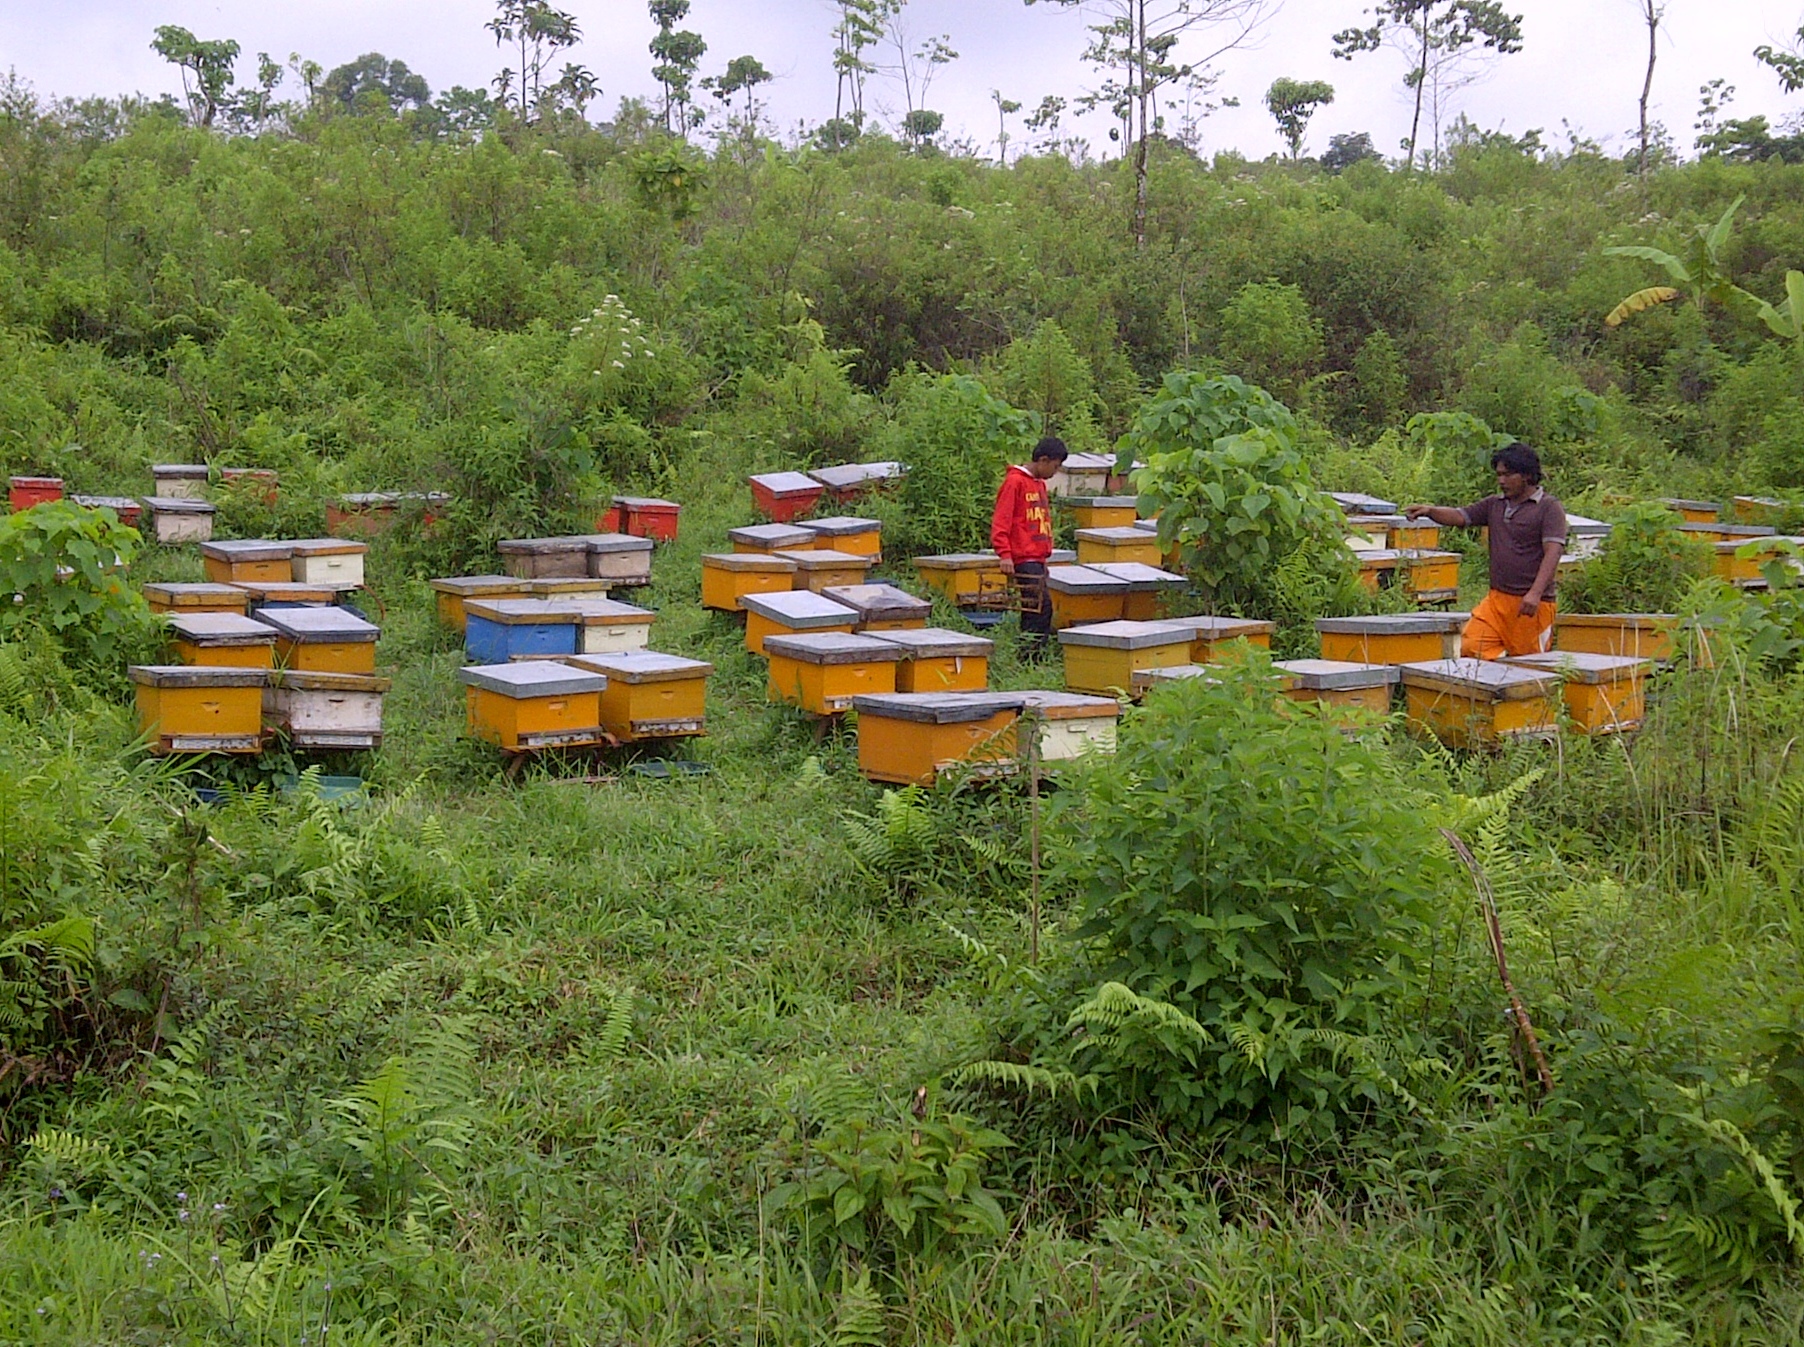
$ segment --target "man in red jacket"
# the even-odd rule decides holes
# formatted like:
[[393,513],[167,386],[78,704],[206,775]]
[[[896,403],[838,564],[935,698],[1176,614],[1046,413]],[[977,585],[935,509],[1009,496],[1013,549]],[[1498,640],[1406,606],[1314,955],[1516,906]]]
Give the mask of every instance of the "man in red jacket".
[[1062,439],[1048,435],[1036,444],[1028,466],[1011,465],[1000,486],[991,526],[991,546],[1000,558],[1002,571],[1013,579],[1022,596],[1021,631],[1030,637],[1029,651],[1036,655],[1046,648],[1051,629],[1051,605],[1046,583],[1047,563],[1053,548],[1052,518],[1046,481],[1058,473],[1069,453]]

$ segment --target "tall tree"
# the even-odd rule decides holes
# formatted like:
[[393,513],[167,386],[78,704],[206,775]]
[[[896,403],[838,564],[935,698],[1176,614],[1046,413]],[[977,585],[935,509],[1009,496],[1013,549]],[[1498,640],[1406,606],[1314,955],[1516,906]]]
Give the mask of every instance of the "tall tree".
[[1757,60],[1773,69],[1785,91],[1792,94],[1804,88],[1804,26],[1800,26],[1796,34],[1797,44],[1794,48],[1775,48],[1768,44],[1764,44],[1754,50],[1753,54]]
[[[1246,41],[1278,8],[1282,0],[1045,0],[1065,7],[1088,6],[1106,19],[1089,27],[1093,37],[1083,59],[1107,73],[1103,85],[1086,98],[1090,107],[1105,102],[1120,116],[1133,153],[1135,180],[1132,232],[1137,247],[1145,247],[1147,207],[1147,162],[1150,137],[1161,127],[1157,101],[1160,91],[1170,85],[1208,75],[1210,64]],[[1192,35],[1206,38],[1209,49],[1195,59],[1179,61],[1176,51],[1181,40]],[[1024,0],[1029,6],[1041,0]]]
[[1068,101],[1058,95],[1046,95],[1024,121],[1027,128],[1042,135],[1038,148],[1044,153],[1055,153],[1059,148],[1059,126]]
[[164,24],[156,29],[152,49],[181,69],[185,93],[193,120],[202,128],[211,128],[220,110],[228,101],[228,91],[234,82],[233,65],[240,51],[240,45],[234,40],[200,40],[186,28]]
[[1007,167],[1006,148],[1010,138],[1007,125],[1007,118],[1012,114],[1021,111],[1021,105],[1018,101],[1004,98],[998,89],[992,89],[991,96],[999,115],[998,154],[998,162],[1002,167]]
[[886,13],[885,38],[896,54],[896,63],[882,69],[900,80],[904,92],[905,114],[900,125],[906,139],[918,146],[935,135],[943,124],[943,115],[929,112],[926,106],[928,91],[939,68],[957,59],[960,54],[951,47],[949,34],[933,35],[916,44],[904,16],[903,5],[895,4]]
[[513,46],[517,52],[518,70],[511,64],[493,81],[504,103],[512,90],[518,96],[517,109],[522,120],[530,120],[547,92],[543,74],[557,52],[580,42],[581,30],[574,15],[558,10],[543,0],[497,0],[496,15],[485,26],[494,36],[498,46]]
[[865,118],[864,99],[865,79],[877,69],[865,54],[882,41],[890,17],[901,10],[902,0],[833,0],[840,18],[832,30],[834,45],[833,63],[836,76],[835,116],[829,126],[828,143],[834,148],[841,148],[862,132]]
[[730,60],[723,74],[703,79],[702,85],[730,110],[732,101],[737,95],[744,94],[745,102],[739,121],[739,130],[746,140],[755,138],[758,125],[758,104],[754,96],[756,88],[771,81],[772,75],[754,56],[743,55]]
[[1280,76],[1267,90],[1265,102],[1290,150],[1292,160],[1300,158],[1307,124],[1319,107],[1334,102],[1334,87],[1323,81],[1299,81]]
[[389,113],[399,113],[405,106],[424,107],[431,98],[429,86],[423,77],[411,71],[404,61],[387,59],[382,53],[372,52],[333,69],[325,78],[321,88],[322,95],[346,112],[354,111],[367,94],[372,101],[378,98]]
[[[1375,23],[1366,28],[1349,28],[1335,35],[1333,56],[1350,60],[1361,52],[1378,50],[1387,43],[1405,54],[1410,64],[1403,83],[1415,94],[1411,130],[1405,145],[1412,166],[1418,149],[1425,93],[1432,93],[1437,134],[1441,94],[1476,77],[1467,66],[1469,58],[1487,51],[1497,56],[1518,53],[1522,48],[1521,15],[1510,15],[1497,0],[1384,0],[1370,11]],[[1432,147],[1423,154],[1426,168],[1433,156]]]
[[1647,32],[1647,61],[1643,85],[1638,105],[1639,117],[1639,144],[1637,162],[1637,173],[1647,172],[1650,141],[1649,107],[1656,62],[1658,30],[1666,12],[1666,0],[1632,0]]
[[659,31],[648,46],[658,63],[652,68],[653,77],[664,87],[663,114],[666,132],[685,136],[695,123],[692,105],[692,83],[707,44],[697,32],[675,28],[689,13],[690,0],[648,0],[648,10]]

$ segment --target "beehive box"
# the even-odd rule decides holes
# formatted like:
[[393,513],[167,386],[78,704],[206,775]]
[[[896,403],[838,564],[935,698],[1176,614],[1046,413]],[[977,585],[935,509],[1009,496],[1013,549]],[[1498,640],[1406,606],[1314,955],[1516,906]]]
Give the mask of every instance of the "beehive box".
[[1787,508],[1786,502],[1776,498],[1738,495],[1732,498],[1731,513],[1737,522],[1760,524],[1776,524]]
[[894,629],[882,632],[882,638],[902,648],[903,654],[896,671],[896,691],[906,693],[981,691],[987,687],[989,661],[994,652],[994,642],[987,638],[943,629],[924,628]]
[[153,495],[160,498],[173,499],[201,500],[205,498],[209,475],[208,466],[191,464],[160,464],[152,466]]
[[1400,565],[1411,595],[1418,603],[1429,604],[1457,599],[1461,558],[1458,553],[1423,549],[1398,549]]
[[1337,710],[1360,711],[1383,715],[1389,710],[1393,689],[1399,681],[1399,667],[1389,664],[1367,664],[1315,659],[1274,662],[1273,668],[1284,680],[1282,695],[1294,701],[1317,702]]
[[830,587],[861,585],[874,563],[870,557],[829,549],[785,550],[771,554],[793,560],[797,569],[792,578],[794,588],[819,593]]
[[751,475],[748,480],[755,508],[764,517],[776,523],[788,523],[813,509],[826,490],[824,484],[802,472],[776,472]]
[[1558,675],[1503,662],[1472,659],[1451,659],[1402,665],[1400,670],[1410,725],[1454,747],[1482,747],[1517,738],[1550,736],[1557,728]]
[[37,505],[62,499],[64,492],[64,479],[52,477],[14,476],[9,479],[9,502],[12,512],[18,512],[33,508]]
[[1425,517],[1414,522],[1404,518],[1388,527],[1386,546],[1405,551],[1439,551],[1440,527],[1431,520]]
[[1052,627],[1058,628],[1124,619],[1131,587],[1130,583],[1094,568],[1074,565],[1049,566],[1046,578],[1052,609]]
[[569,608],[578,618],[577,653],[588,655],[619,653],[648,648],[650,627],[656,615],[651,610],[604,598],[551,600],[552,602]]
[[1328,497],[1348,516],[1368,515],[1392,515],[1398,512],[1397,503],[1363,493],[1351,492],[1327,492]]
[[1355,550],[1354,555],[1358,569],[1358,580],[1364,588],[1374,592],[1393,583],[1397,571],[1403,560],[1400,551],[1387,549]]
[[1577,729],[1586,734],[1606,734],[1638,729],[1645,717],[1645,682],[1654,665],[1651,660],[1576,652],[1554,652],[1507,659],[1504,663],[1558,674],[1561,680],[1567,718]]
[[513,576],[495,575],[478,576],[444,577],[429,581],[430,587],[435,591],[437,616],[442,624],[461,633],[466,627],[465,601],[530,596],[530,582]]
[[769,524],[738,527],[728,530],[728,538],[735,553],[748,554],[768,554],[783,550],[807,550],[813,547],[814,535],[807,530],[788,523]]
[[1391,614],[1317,619],[1316,624],[1323,659],[1347,663],[1397,665],[1455,658],[1459,654],[1460,634],[1467,615],[1451,613],[1423,613],[1415,614]]
[[836,715],[850,709],[854,696],[895,692],[896,667],[903,654],[900,647],[873,636],[818,632],[793,635],[772,635],[764,641],[764,651],[770,661],[768,691],[771,700],[790,704],[816,715]]
[[681,507],[678,503],[662,499],[632,496],[615,496],[613,504],[620,512],[622,531],[629,535],[659,542],[673,541],[677,537]]
[[1568,537],[1561,561],[1571,559],[1584,560],[1597,556],[1613,529],[1613,525],[1603,521],[1568,513]]
[[1095,496],[1106,494],[1108,490],[1108,481],[1115,461],[1113,455],[1086,453],[1071,453],[1048,483],[1048,490],[1054,497]]
[[1555,618],[1553,637],[1555,652],[1584,653],[1664,661],[1674,658],[1677,617],[1671,614],[1559,614]]
[[140,730],[150,752],[157,754],[201,752],[258,753],[262,747],[261,692],[269,674],[261,669],[208,666],[132,666],[127,672],[134,685]]
[[834,499],[843,503],[851,501],[870,491],[882,489],[902,478],[906,470],[901,463],[894,461],[877,461],[865,463],[841,465],[808,470],[807,475],[822,483]]
[[736,552],[720,554],[704,554],[701,559],[701,599],[703,607],[732,614],[742,611],[740,600],[743,595],[790,591],[793,587],[796,565],[790,558],[759,552]]
[[382,741],[384,697],[391,688],[391,680],[374,676],[286,669],[272,673],[261,697],[264,728],[283,731],[294,747],[305,749],[376,749]]
[[1127,585],[1121,616],[1129,620],[1151,620],[1158,616],[1162,595],[1176,594],[1187,588],[1188,582],[1184,576],[1141,562],[1094,562],[1088,568]]
[[365,542],[327,537],[298,540],[291,543],[292,557],[290,580],[301,583],[333,584],[348,590],[363,587],[365,580],[365,561],[369,548]]
[[274,664],[275,629],[237,612],[185,612],[173,616],[170,622],[171,642],[177,662],[187,665],[271,669]]
[[706,681],[714,666],[706,662],[647,650],[578,655],[567,662],[573,667],[603,674],[608,681],[599,698],[602,729],[623,743],[649,739],[696,736],[705,733]]
[[798,526],[812,534],[814,548],[821,550],[832,550],[868,558],[874,563],[881,560],[881,521],[854,516],[833,516],[815,520],[798,521]]
[[912,561],[921,584],[942,594],[956,606],[974,606],[999,597],[1007,592],[1007,579],[1002,570],[999,556],[993,552],[972,552],[920,556]]
[[1348,520],[1341,540],[1347,548],[1357,554],[1385,549],[1388,542],[1388,531],[1382,527],[1368,529],[1360,525],[1358,521]]
[[1718,503],[1674,498],[1660,498],[1658,503],[1680,514],[1683,520],[1688,523],[1714,523],[1719,519],[1720,509]]
[[230,584],[264,581],[288,581],[292,579],[292,545],[287,542],[264,540],[213,540],[203,542],[200,547],[205,572],[209,581]]
[[1081,565],[1128,562],[1157,567],[1163,559],[1156,535],[1131,524],[1126,526],[1078,529],[1075,534],[1077,561]]
[[276,656],[280,667],[310,672],[356,674],[373,674],[375,667],[375,644],[379,635],[379,627],[341,608],[326,606],[286,608],[268,607],[259,610],[257,618],[277,631]]
[[250,613],[254,616],[267,609],[333,607],[341,603],[347,591],[334,584],[317,584],[288,581],[239,581],[234,585],[246,594]]
[[200,499],[154,496],[141,499],[141,505],[150,515],[150,534],[161,545],[175,545],[187,542],[207,542],[212,536],[215,507]]
[[1685,523],[1678,527],[1691,541],[1726,542],[1744,542],[1774,536],[1776,531],[1772,526],[1761,525],[1710,522],[1706,523]]
[[460,679],[466,686],[466,722],[468,734],[513,752],[604,743],[599,699],[609,680],[602,674],[557,663],[526,662],[468,667],[460,670]]
[[1090,752],[1112,754],[1116,748],[1121,705],[1114,697],[1048,690],[1030,690],[1014,694],[1024,699],[1018,734],[1035,733],[1037,758],[1044,763],[1070,761]]
[[1769,541],[1761,539],[1720,541],[1714,544],[1713,574],[1738,588],[1765,588],[1767,583],[1762,569],[1774,554],[1776,549]]
[[347,494],[328,504],[326,510],[326,532],[334,537],[373,537],[391,528],[405,506],[419,508],[421,528],[430,528],[436,520],[435,507],[442,507],[450,498],[447,492],[398,492],[386,491]]
[[243,587],[212,583],[151,582],[143,585],[142,592],[151,610],[158,613],[246,613],[250,597]]
[[525,596],[550,599],[565,598],[604,599],[608,597],[617,582],[591,577],[546,577],[516,582],[525,586]]
[[1219,662],[1224,656],[1232,655],[1237,643],[1243,641],[1256,648],[1268,651],[1275,624],[1269,621],[1209,615],[1199,615],[1177,618],[1160,619],[1163,623],[1181,627],[1189,631],[1191,644],[1186,662],[1201,665]]
[[1219,682],[1220,669],[1212,666],[1191,664],[1180,664],[1171,666],[1141,669],[1134,672],[1130,691],[1135,698],[1143,697],[1155,688],[1200,677],[1212,682]]
[[858,615],[857,630],[863,632],[884,632],[924,628],[931,613],[931,603],[890,584],[863,584],[843,586],[831,586],[821,590],[823,597],[853,609]]
[[466,657],[474,664],[487,665],[500,664],[515,660],[564,656],[581,653],[580,616],[571,601],[534,598],[497,597],[464,600]]
[[608,579],[618,586],[625,587],[649,585],[651,577],[652,540],[621,533],[604,533],[587,536],[587,552],[585,569],[581,573],[593,578]]
[[1072,495],[1055,499],[1057,506],[1067,513],[1076,529],[1132,527],[1137,515],[1137,497],[1124,495],[1086,496]]
[[746,649],[752,654],[764,655],[766,639],[773,636],[806,633],[853,633],[858,615],[854,610],[805,589],[788,593],[748,594],[742,597],[742,606],[747,615],[745,638]]
[[521,578],[568,576],[578,577],[591,575],[589,559],[591,539],[602,535],[568,535],[545,538],[500,540],[496,545],[506,573]]
[[1191,629],[1167,623],[1119,620],[1066,628],[1057,634],[1063,651],[1066,690],[1105,695],[1132,688],[1135,671],[1191,663]]
[[982,774],[1007,774],[1019,766],[1016,724],[1024,700],[1021,693],[966,693],[861,694],[852,702],[858,713],[858,746],[860,771],[867,779],[902,784],[931,784],[941,772],[956,767]]
[[138,528],[143,514],[143,505],[135,498],[92,495],[75,495],[72,500],[85,508],[98,510],[107,509],[113,511],[119,522],[127,527]]

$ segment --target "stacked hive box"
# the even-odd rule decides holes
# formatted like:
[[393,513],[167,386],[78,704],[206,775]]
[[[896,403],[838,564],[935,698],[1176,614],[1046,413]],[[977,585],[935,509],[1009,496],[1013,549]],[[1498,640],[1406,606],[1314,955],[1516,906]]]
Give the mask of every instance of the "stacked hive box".
[[1466,619],[1463,615],[1421,613],[1318,619],[1315,624],[1320,638],[1323,659],[1362,664],[1406,664],[1454,658],[1458,655],[1460,634]]
[[1558,674],[1501,662],[1470,659],[1451,659],[1401,665],[1401,674],[1410,724],[1455,747],[1490,746],[1509,739],[1548,736],[1557,729]]
[[764,652],[770,661],[768,690],[771,700],[787,703],[816,715],[837,715],[849,709],[857,696],[895,691],[896,666],[904,654],[901,647],[876,637],[845,633],[811,633],[796,635],[774,635],[764,639]]
[[904,650],[896,672],[897,692],[910,693],[981,691],[987,687],[989,663],[995,644],[987,638],[935,628],[885,630],[881,638]]
[[931,784],[939,773],[955,766],[980,774],[999,774],[1013,771],[1019,758],[1015,729],[1023,703],[1023,694],[987,693],[861,694],[852,701],[858,713],[858,747],[860,770],[868,779],[903,784]]
[[808,591],[743,596],[742,605],[747,614],[745,645],[750,654],[765,655],[765,642],[768,637],[804,633],[853,633],[857,620],[856,611]]
[[802,472],[778,472],[753,475],[748,479],[755,507],[766,518],[777,524],[788,523],[812,510],[825,492],[825,485]]
[[173,583],[154,582],[143,585],[142,592],[151,610],[158,613],[188,613],[219,612],[245,614],[250,597],[246,590],[236,585],[212,583]]
[[1260,620],[1202,615],[1162,620],[1168,624],[1186,629],[1190,634],[1190,652],[1187,662],[1201,665],[1218,662],[1226,655],[1231,655],[1242,641],[1258,649],[1269,650],[1274,623]]
[[746,595],[788,591],[792,589],[797,569],[796,563],[787,556],[748,551],[705,555],[701,558],[701,600],[704,607],[717,611],[737,613],[742,611],[741,599]]
[[1192,630],[1167,623],[1121,620],[1066,628],[1058,633],[1063,652],[1066,689],[1107,696],[1134,687],[1134,673],[1147,669],[1191,664]]
[[375,749],[382,741],[384,699],[391,687],[391,680],[371,675],[290,668],[273,671],[261,695],[264,727],[281,730],[295,747],[306,749]]
[[727,533],[735,554],[768,554],[788,550],[809,550],[814,546],[815,534],[787,522],[732,528]]
[[1273,668],[1284,680],[1283,695],[1292,700],[1319,703],[1336,711],[1357,711],[1382,715],[1388,712],[1393,689],[1400,679],[1397,665],[1352,663],[1340,661],[1304,659],[1274,662]]
[[150,496],[142,499],[141,506],[150,514],[150,534],[161,545],[174,545],[189,542],[207,542],[212,536],[215,507],[203,500],[182,497]]
[[1083,496],[1073,495],[1057,499],[1057,505],[1068,514],[1075,528],[1079,530],[1132,527],[1137,516],[1137,498],[1133,496]]
[[1080,566],[1053,566],[1048,568],[1047,583],[1052,610],[1051,621],[1055,629],[1125,618],[1131,584],[1128,580],[1119,579],[1096,568]]
[[376,626],[343,609],[332,607],[300,607],[296,608],[264,608],[257,619],[276,630],[276,660],[282,668],[306,672],[373,675],[375,644],[380,632]]
[[236,612],[197,611],[173,615],[170,622],[174,654],[179,663],[192,666],[231,667],[269,670],[274,667],[274,650],[277,634],[272,627]]
[[878,520],[852,516],[836,516],[822,519],[799,521],[798,526],[812,535],[814,549],[830,550],[866,558],[874,564],[881,562],[881,524]]
[[891,585],[884,583],[826,587],[821,592],[823,597],[852,609],[858,616],[856,630],[863,632],[885,632],[924,628],[931,613],[931,604]]
[[286,542],[263,540],[204,541],[199,547],[208,581],[231,584],[268,581],[289,581],[293,579],[292,545]]
[[359,541],[331,538],[297,540],[291,543],[291,580],[306,584],[330,584],[347,590],[363,588],[365,579],[364,565],[369,545]]
[[486,600],[504,598],[525,597],[530,593],[529,582],[513,576],[481,575],[433,579],[430,584],[436,595],[436,612],[441,623],[462,633],[466,626],[466,603],[471,600]]
[[1058,497],[1103,495],[1108,491],[1108,481],[1115,461],[1112,455],[1086,453],[1070,453],[1048,484],[1049,493]]
[[20,512],[44,503],[61,500],[64,493],[63,479],[50,477],[14,476],[9,479],[9,502],[12,512]]
[[1409,593],[1420,604],[1434,604],[1452,601],[1458,597],[1460,558],[1458,553],[1424,549],[1402,548],[1397,551],[1401,568],[1405,571]]
[[1567,719],[1584,734],[1606,734],[1638,729],[1645,715],[1644,683],[1653,665],[1651,660],[1577,652],[1554,652],[1508,659],[1506,663],[1526,668],[1557,673],[1562,680]]
[[861,585],[873,564],[872,557],[817,547],[812,550],[784,550],[772,554],[792,561],[797,569],[791,581],[796,589],[820,593],[829,587]]
[[942,594],[957,607],[993,606],[1008,593],[1008,582],[998,555],[992,552],[974,552],[931,555],[914,558],[913,565],[922,584]]
[[205,465],[187,464],[160,464],[152,466],[153,496],[166,499],[204,500],[210,472]]
[[1022,722],[1031,722],[1037,757],[1043,764],[1069,761],[1091,752],[1111,754],[1115,751],[1121,704],[1114,697],[1045,690],[1030,690],[1015,694],[1023,699]]

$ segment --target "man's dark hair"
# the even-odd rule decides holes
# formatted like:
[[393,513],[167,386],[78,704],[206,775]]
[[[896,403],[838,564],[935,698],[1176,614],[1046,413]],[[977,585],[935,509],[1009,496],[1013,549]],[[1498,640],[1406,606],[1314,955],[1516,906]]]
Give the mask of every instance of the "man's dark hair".
[[1039,440],[1032,451],[1031,460],[1049,459],[1064,461],[1068,456],[1069,450],[1063,440],[1055,436],[1047,436]]
[[1500,465],[1508,471],[1521,474],[1533,485],[1539,485],[1543,475],[1541,462],[1535,449],[1520,441],[1511,443],[1496,450],[1491,457],[1491,466],[1494,471]]

